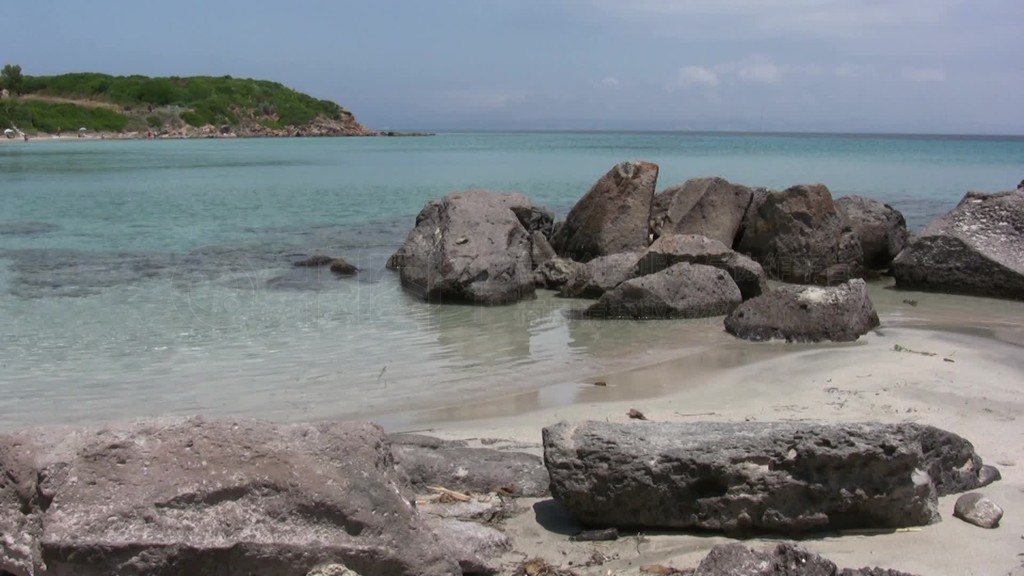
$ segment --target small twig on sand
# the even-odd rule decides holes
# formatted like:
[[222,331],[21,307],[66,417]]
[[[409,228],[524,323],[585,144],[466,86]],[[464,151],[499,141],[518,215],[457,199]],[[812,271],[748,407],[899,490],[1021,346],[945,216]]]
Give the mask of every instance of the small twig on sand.
[[685,413],[675,412],[675,414],[681,417],[689,417],[712,416],[716,416],[719,414],[716,412],[692,413]]
[[916,351],[905,347],[898,344],[894,344],[893,350],[899,352],[904,352],[922,355],[925,356],[935,356],[938,354],[930,352]]

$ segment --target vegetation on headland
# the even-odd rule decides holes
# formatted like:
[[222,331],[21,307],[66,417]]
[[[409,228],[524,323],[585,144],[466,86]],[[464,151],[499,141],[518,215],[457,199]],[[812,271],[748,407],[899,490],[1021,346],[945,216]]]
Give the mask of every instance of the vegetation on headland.
[[9,96],[0,101],[0,125],[4,128],[15,126],[27,133],[75,132],[81,127],[94,132],[152,132],[158,134],[191,135],[233,134],[245,136],[321,135],[365,135],[376,134],[358,123],[350,112],[334,102],[317,99],[272,81],[206,76],[178,77],[114,76],[96,73],[75,73],[52,76],[22,76],[20,66],[4,66],[0,79]]

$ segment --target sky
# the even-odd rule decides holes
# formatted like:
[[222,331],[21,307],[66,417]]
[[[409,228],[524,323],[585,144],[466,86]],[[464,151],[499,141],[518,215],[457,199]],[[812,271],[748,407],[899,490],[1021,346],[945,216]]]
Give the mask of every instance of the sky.
[[0,0],[0,63],[19,64],[29,76],[88,71],[124,75],[226,75],[274,80],[349,108],[364,125],[379,129],[472,130],[478,129],[567,130],[702,130],[1024,134],[1024,0],[292,0],[177,0],[168,3],[127,0]]

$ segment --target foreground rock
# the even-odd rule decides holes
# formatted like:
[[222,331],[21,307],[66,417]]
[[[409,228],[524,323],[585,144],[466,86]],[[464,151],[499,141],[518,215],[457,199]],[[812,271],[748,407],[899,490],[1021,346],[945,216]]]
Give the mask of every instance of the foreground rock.
[[977,526],[989,529],[998,527],[1004,511],[990,499],[979,493],[970,493],[960,496],[954,506],[954,516]]
[[954,209],[928,226],[893,262],[893,271],[898,289],[903,289],[985,296],[1024,300],[1024,192],[1012,192],[993,194],[969,192]]
[[404,244],[388,261],[388,267],[399,271],[403,287],[430,302],[493,305],[510,304],[534,296],[531,235],[519,217],[529,220],[535,213],[528,199],[520,194],[502,194],[480,190],[453,193],[428,203],[417,217],[416,226],[409,234]]
[[744,301],[768,291],[768,279],[762,267],[756,262],[734,251],[720,241],[699,235],[689,234],[669,234],[660,237],[643,253],[637,264],[634,276],[641,276],[658,272],[676,264],[683,262],[713,266],[724,270],[730,275],[739,288]]
[[605,174],[571,210],[566,219],[556,230],[552,239],[552,245],[559,254],[583,262],[601,256],[644,249],[649,243],[651,207],[659,169],[657,165],[647,162],[622,162]]
[[600,299],[586,310],[585,317],[594,318],[662,319],[667,318],[701,318],[727,314],[742,302],[740,290],[726,271],[714,267],[698,264],[680,263],[659,272],[626,281],[602,295]]
[[100,429],[32,431],[0,437],[0,469],[11,482],[0,483],[0,543],[0,569],[14,575],[49,574],[81,576],[211,574],[246,574],[303,575],[317,566],[338,563],[362,574],[445,575],[460,573],[454,558],[444,550],[417,514],[397,480],[388,443],[381,429],[372,424],[340,423],[281,425],[255,421],[219,421],[168,419]]
[[938,520],[936,488],[927,471],[937,454],[923,451],[921,437],[928,432],[956,440],[956,435],[917,424],[890,425],[875,423],[833,424],[784,422],[764,423],[719,423],[588,422],[573,424],[563,422],[543,430],[545,462],[551,477],[551,491],[579,522],[589,527],[701,529],[738,533],[761,531],[787,534],[853,528],[891,528],[929,524]]
[[627,252],[595,258],[575,268],[575,273],[561,288],[558,296],[572,298],[586,298],[597,299],[606,292],[637,275],[636,265],[641,254],[637,252]]
[[484,448],[473,448],[460,441],[446,441],[431,437],[413,434],[395,434],[390,437],[393,444],[392,450],[399,473],[413,489],[420,493],[426,492],[429,486],[439,486],[455,490],[481,493],[498,492],[518,496],[538,497],[548,495],[549,479],[541,458],[531,454]]
[[655,196],[652,211],[653,233],[657,237],[669,234],[696,234],[717,240],[729,247],[733,245],[745,215],[753,200],[753,191],[748,187],[730,183],[726,180],[717,177],[692,179],[681,185],[669,188]]
[[852,280],[839,286],[831,287],[801,286],[783,286],[745,302],[725,318],[725,328],[728,333],[747,340],[762,341],[773,339],[783,339],[789,342],[854,341],[879,325],[879,318],[868,296],[866,285],[863,280]]
[[905,219],[901,213],[889,205],[862,196],[852,195],[843,197],[835,201],[836,208],[849,220],[861,243],[865,267],[875,270],[886,270],[899,253],[907,246],[909,235]]
[[736,245],[738,251],[748,254],[762,265],[769,277],[792,283],[832,285],[862,276],[863,256],[860,240],[846,217],[836,209],[830,192],[826,186],[817,184],[793,186],[783,191],[764,194],[760,200],[755,199],[750,212],[745,220],[740,238]]
[[701,562],[695,572],[701,576],[912,576],[902,572],[878,568],[840,569],[829,560],[791,543],[780,543],[770,550],[756,551],[738,543],[716,545]]

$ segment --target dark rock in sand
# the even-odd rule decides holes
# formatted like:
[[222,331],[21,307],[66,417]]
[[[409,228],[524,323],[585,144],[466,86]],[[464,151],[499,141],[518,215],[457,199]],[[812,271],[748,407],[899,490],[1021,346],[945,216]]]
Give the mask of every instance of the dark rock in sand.
[[768,279],[762,267],[756,262],[734,251],[720,241],[698,235],[686,234],[669,234],[660,237],[644,252],[636,266],[635,277],[657,272],[682,262],[708,265],[725,270],[737,284],[744,300],[757,296],[768,291]]
[[897,288],[1024,300],[1024,191],[991,194],[969,192],[953,210],[930,224],[892,263]]
[[614,288],[623,282],[634,277],[636,273],[636,265],[641,253],[626,252],[601,257],[590,260],[577,269],[576,273],[561,289],[559,296],[571,298],[585,298],[596,299],[609,290]]
[[583,272],[584,265],[571,260],[559,257],[555,257],[547,261],[538,267],[534,272],[535,282],[536,286],[552,290],[558,290],[571,281]]
[[910,574],[882,568],[840,569],[832,562],[793,543],[783,542],[768,550],[756,551],[738,543],[722,544],[715,546],[701,562],[695,572],[701,576],[911,576]]
[[904,216],[897,210],[889,205],[862,196],[852,195],[839,198],[835,202],[836,208],[846,216],[860,240],[862,249],[865,267],[876,270],[888,269],[893,260],[907,245],[909,236]]
[[746,423],[698,422],[694,423],[642,422],[615,423],[592,421],[574,424],[565,422],[543,429],[545,463],[551,477],[551,494],[565,505],[575,519],[588,527],[702,529],[738,533],[766,531],[787,534],[853,528],[891,528],[931,524],[938,520],[936,491],[927,473],[920,472],[928,466],[919,441],[920,427],[912,424],[894,425],[875,423],[834,424],[797,422]]
[[602,295],[598,301],[586,310],[585,316],[592,318],[619,318],[642,319],[677,318],[700,318],[727,314],[743,301],[739,289],[727,272],[718,268],[698,264],[680,263],[656,273],[625,281]]
[[652,212],[653,232],[656,238],[667,234],[693,234],[702,235],[719,241],[731,248],[753,198],[753,191],[748,187],[730,183],[726,180],[716,177],[691,179],[681,185],[668,188],[654,197]]
[[485,305],[511,304],[534,296],[534,286],[530,235],[516,214],[531,211],[530,200],[519,194],[502,194],[479,190],[452,193],[439,200],[430,201],[417,217],[416,226],[409,234],[404,244],[388,261],[388,268],[399,270],[402,286],[430,302],[466,303]]
[[932,426],[921,426],[918,437],[927,463],[926,469],[936,487],[939,497],[977,489],[1000,479],[1001,475],[995,467],[983,464],[982,458],[977,454],[972,443],[960,436]]
[[846,217],[837,210],[828,188],[821,184],[792,186],[784,191],[755,196],[736,247],[738,251],[748,254],[762,265],[769,277],[789,282],[808,284],[834,285],[862,275],[863,257],[860,240]]
[[400,475],[416,492],[425,493],[428,486],[439,486],[454,490],[485,493],[492,492],[502,492],[520,496],[536,497],[547,495],[549,480],[541,458],[531,454],[484,448],[470,448],[463,442],[441,440],[427,436],[408,434],[392,434],[391,438],[395,464]]
[[0,480],[0,531],[0,567],[13,575],[45,574],[80,576],[212,574],[247,574],[304,575],[316,566],[339,562],[362,574],[441,575],[458,574],[458,566],[423,523],[395,476],[389,443],[379,426],[364,423],[280,424],[246,420],[160,419],[103,428],[29,430],[0,436],[0,466],[15,473],[15,483]]
[[762,341],[773,339],[783,339],[790,342],[854,341],[879,325],[879,318],[868,296],[865,281],[857,279],[832,287],[802,286],[782,286],[745,302],[725,318],[725,330],[731,334],[747,340]]
[[1004,513],[1002,509],[990,499],[979,493],[968,493],[959,497],[954,506],[954,516],[979,527],[990,529],[998,527],[1000,521]]
[[557,229],[552,239],[552,245],[559,254],[583,262],[599,257],[624,252],[641,250],[649,244],[651,206],[659,170],[657,165],[649,162],[622,162],[605,174],[571,210],[566,219]]

